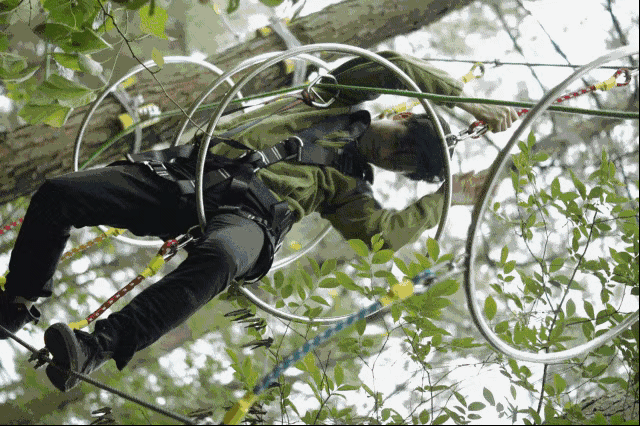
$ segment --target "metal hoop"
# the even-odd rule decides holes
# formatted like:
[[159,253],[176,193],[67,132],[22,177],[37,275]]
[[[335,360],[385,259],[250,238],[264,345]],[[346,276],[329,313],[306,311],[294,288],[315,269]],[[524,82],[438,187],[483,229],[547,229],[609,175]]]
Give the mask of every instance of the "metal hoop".
[[[207,97],[224,81],[228,80],[237,73],[271,58],[281,55],[284,52],[268,52],[246,60],[238,65],[230,71],[219,76],[201,95],[192,105],[187,114],[171,146],[177,146],[186,128],[188,122]],[[287,266],[295,261],[315,247],[326,235],[332,227],[328,224],[320,233],[308,246],[301,250],[291,254],[287,257],[278,261],[272,266],[272,270],[277,270]],[[328,71],[330,67],[326,62],[312,55],[302,54],[299,57],[307,60]]]
[[[258,74],[267,68],[287,58],[305,53],[320,51],[328,51],[352,54],[364,57],[389,69],[397,75],[405,84],[418,93],[421,93],[420,88],[399,68],[389,61],[376,54],[360,48],[344,45],[327,43],[303,46],[287,51],[272,59],[265,59],[262,65],[239,81],[234,88],[227,93],[219,105],[210,122],[204,139],[200,147],[196,172],[196,206],[200,226],[204,229],[206,222],[206,215],[204,210],[203,193],[203,181],[205,160],[213,133],[224,111],[235,94],[239,90]],[[439,239],[445,226],[452,197],[451,174],[446,137],[434,111],[429,102],[424,99],[419,100],[435,125],[440,138],[445,165],[445,174],[447,178],[445,181],[446,199],[443,205],[443,212],[435,238]],[[273,308],[259,299],[243,286],[239,289],[258,307],[279,318],[295,322],[310,324],[331,324],[342,320],[346,316],[317,319],[311,319],[283,312]]]
[[[132,76],[145,70],[150,67],[156,66],[154,60],[150,60],[141,65],[139,65],[133,68],[109,87],[95,100],[90,109],[85,116],[76,138],[73,157],[73,163],[74,171],[79,171],[79,158],[82,141],[84,134],[93,115],[102,101],[124,81]],[[191,63],[202,66],[219,75],[223,75],[223,71],[214,65],[206,61],[194,58],[182,56],[171,56],[164,58],[165,63]],[[163,242],[158,240],[152,241],[136,238],[132,238],[121,235],[113,237],[122,242],[136,246],[143,247],[151,247],[158,248],[162,246]],[[220,81],[227,81],[228,84],[233,87],[234,83],[229,77]],[[109,228],[101,225],[99,227],[104,233]],[[140,131],[140,127],[136,127],[136,134]],[[134,147],[134,152],[138,151],[137,147]]]
[[593,350],[621,333],[639,320],[639,311],[631,314],[620,323],[605,333],[584,344],[565,350],[553,353],[544,353],[538,354],[519,350],[511,347],[498,337],[485,320],[479,302],[475,296],[476,290],[473,274],[476,250],[474,243],[479,226],[480,220],[484,215],[489,201],[489,196],[493,191],[496,185],[497,179],[507,162],[509,153],[527,127],[543,112],[547,109],[568,85],[589,71],[607,62],[629,55],[638,53],[638,47],[625,46],[617,49],[579,68],[572,74],[546,94],[524,119],[507,144],[501,151],[492,165],[492,171],[482,190],[483,197],[475,204],[468,236],[466,249],[467,255],[465,261],[465,288],[468,306],[474,322],[485,339],[498,351],[510,357],[524,361],[540,363],[556,363],[575,357]]

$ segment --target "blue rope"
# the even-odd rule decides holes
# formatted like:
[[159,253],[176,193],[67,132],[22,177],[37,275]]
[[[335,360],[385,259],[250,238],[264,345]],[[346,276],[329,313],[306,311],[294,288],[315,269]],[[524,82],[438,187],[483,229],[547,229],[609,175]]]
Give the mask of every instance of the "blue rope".
[[379,300],[367,307],[361,309],[361,310],[329,328],[309,341],[305,342],[302,347],[295,351],[282,361],[255,386],[252,393],[257,396],[265,390],[271,383],[276,381],[280,375],[292,365],[301,360],[304,356],[336,334],[347,328],[357,321],[361,320],[381,309],[382,305]]

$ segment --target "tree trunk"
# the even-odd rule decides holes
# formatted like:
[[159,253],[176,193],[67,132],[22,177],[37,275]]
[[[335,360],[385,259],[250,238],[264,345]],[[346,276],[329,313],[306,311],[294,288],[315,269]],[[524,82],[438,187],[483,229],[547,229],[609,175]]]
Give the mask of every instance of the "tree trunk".
[[[305,44],[332,42],[370,48],[391,37],[411,32],[438,20],[448,12],[469,4],[472,0],[375,0],[364,2],[357,0],[347,0],[292,22],[289,28],[294,35]],[[47,178],[72,171],[73,144],[80,125],[89,107],[73,110],[66,124],[60,128],[54,128],[43,125],[25,126],[17,129],[9,135],[7,140],[0,143],[0,203],[5,203],[32,192]],[[95,113],[83,142],[80,164],[105,141],[119,131],[116,121],[117,115],[122,112],[119,104],[108,96]],[[171,65],[167,65],[168,76],[163,77],[163,84],[168,94],[185,109],[211,81],[211,73],[198,71],[174,71]],[[265,37],[257,37],[207,59],[225,71],[246,59],[261,53],[286,49],[285,45],[275,33]],[[144,93],[145,103],[155,103],[164,111],[176,108],[149,74],[142,71],[135,86],[136,91]],[[179,119],[167,119],[143,131],[143,151],[159,142],[172,140],[175,126],[179,123]],[[272,89],[287,83],[288,76],[280,70],[272,69],[243,88],[244,95],[260,91]],[[121,158],[133,140],[132,134],[100,156],[100,163],[107,163]],[[116,74],[123,75],[127,69],[121,69]]]

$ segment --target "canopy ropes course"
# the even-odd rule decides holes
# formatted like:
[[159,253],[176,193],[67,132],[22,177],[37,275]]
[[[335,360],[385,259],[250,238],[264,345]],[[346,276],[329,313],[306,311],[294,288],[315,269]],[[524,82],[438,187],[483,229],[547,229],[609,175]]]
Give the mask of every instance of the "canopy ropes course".
[[[521,108],[516,112],[524,118],[493,163],[479,198],[474,207],[466,245],[466,255],[459,259],[437,264],[391,287],[386,294],[371,304],[350,315],[331,317],[309,317],[296,315],[274,308],[243,286],[237,288],[260,309],[283,320],[306,324],[330,326],[287,357],[262,378],[254,388],[237,401],[224,418],[224,424],[238,424],[264,391],[286,370],[314,349],[353,324],[417,293],[429,292],[429,286],[463,273],[468,307],[476,327],[493,348],[511,358],[536,363],[557,363],[590,352],[619,335],[638,321],[640,312],[631,313],[610,329],[586,342],[565,350],[537,353],[524,351],[500,338],[485,316],[476,285],[476,265],[480,228],[514,147],[525,131],[540,115],[549,110],[565,113],[638,120],[638,112],[595,110],[562,106],[562,102],[598,90],[606,90],[627,85],[639,70],[616,67],[613,75],[606,80],[577,91],[563,93],[569,85],[593,69],[610,68],[609,62],[638,53],[638,47],[621,47],[577,68],[572,74],[547,93],[536,103],[454,97],[422,93],[416,83],[398,67],[379,55],[357,47],[337,44],[316,44],[294,47],[285,52],[275,52],[257,56],[226,72],[205,61],[179,56],[164,58],[166,64],[191,63],[209,70],[218,76],[191,106],[171,145],[178,146],[190,122],[200,129],[203,123],[193,123],[193,115],[199,111],[213,109],[199,148],[196,173],[195,195],[199,225],[173,240],[161,242],[123,235],[125,230],[102,227],[103,235],[64,254],[62,261],[110,237],[135,246],[160,248],[158,253],[140,274],[84,319],[70,324],[75,329],[86,327],[118,300],[148,277],[152,276],[182,248],[188,245],[207,222],[203,199],[203,180],[206,156],[211,142],[222,117],[231,105],[239,105],[234,111],[242,111],[258,100],[263,104],[277,97],[287,96],[296,101],[306,97],[317,109],[330,105],[342,90],[358,90],[406,97],[416,99],[384,111],[381,116],[398,114],[420,104],[431,118],[439,135],[442,153],[447,153],[451,145],[481,136],[489,130],[485,123],[477,121],[458,134],[447,138],[429,101],[495,104]],[[137,74],[155,65],[150,61],[132,69],[109,87],[95,101],[86,115],[76,138],[73,159],[75,172],[85,168],[125,135],[134,132],[133,152],[138,153],[141,143],[141,129],[163,118],[183,114],[182,110],[162,112],[152,106],[144,108],[127,108],[127,115],[121,118],[124,129],[106,142],[81,165],[80,152],[84,135],[95,112],[109,94],[117,93],[124,84]],[[409,90],[396,90],[341,85],[329,74],[330,66],[312,54],[321,52],[332,52],[365,58],[392,71]],[[247,97],[242,96],[241,89],[263,71],[290,58],[311,63],[325,71],[310,83]],[[184,424],[195,424],[194,419],[177,414],[97,382],[88,376],[71,371],[75,377]],[[445,200],[435,238],[439,241],[445,228],[452,199],[451,170],[449,155],[443,155],[445,172]],[[272,271],[287,267],[314,248],[331,231],[328,225],[306,246],[274,263]],[[31,352],[37,367],[53,362],[46,349],[38,350],[0,326],[0,330]],[[204,105],[205,100],[223,83],[231,87],[219,102]],[[475,64],[462,79],[465,83],[483,75],[485,65],[471,60]],[[571,65],[511,63],[496,60],[493,65],[567,66]],[[22,223],[20,219],[0,228],[1,235]],[[235,84],[231,78],[248,69],[252,70]],[[331,93],[330,99],[324,99],[322,93]],[[0,286],[4,287],[5,278],[0,277]]]

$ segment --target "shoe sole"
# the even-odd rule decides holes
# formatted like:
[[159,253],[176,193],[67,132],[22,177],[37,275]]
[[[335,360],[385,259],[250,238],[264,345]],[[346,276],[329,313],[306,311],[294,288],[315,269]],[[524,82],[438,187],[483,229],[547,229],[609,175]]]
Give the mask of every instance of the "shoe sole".
[[80,366],[76,364],[79,358],[77,342],[73,331],[68,325],[61,323],[57,323],[48,328],[45,332],[44,337],[45,345],[50,352],[57,367],[49,364],[46,369],[46,374],[54,386],[61,391],[65,392],[73,387],[77,383],[67,370],[75,371],[79,371]]

